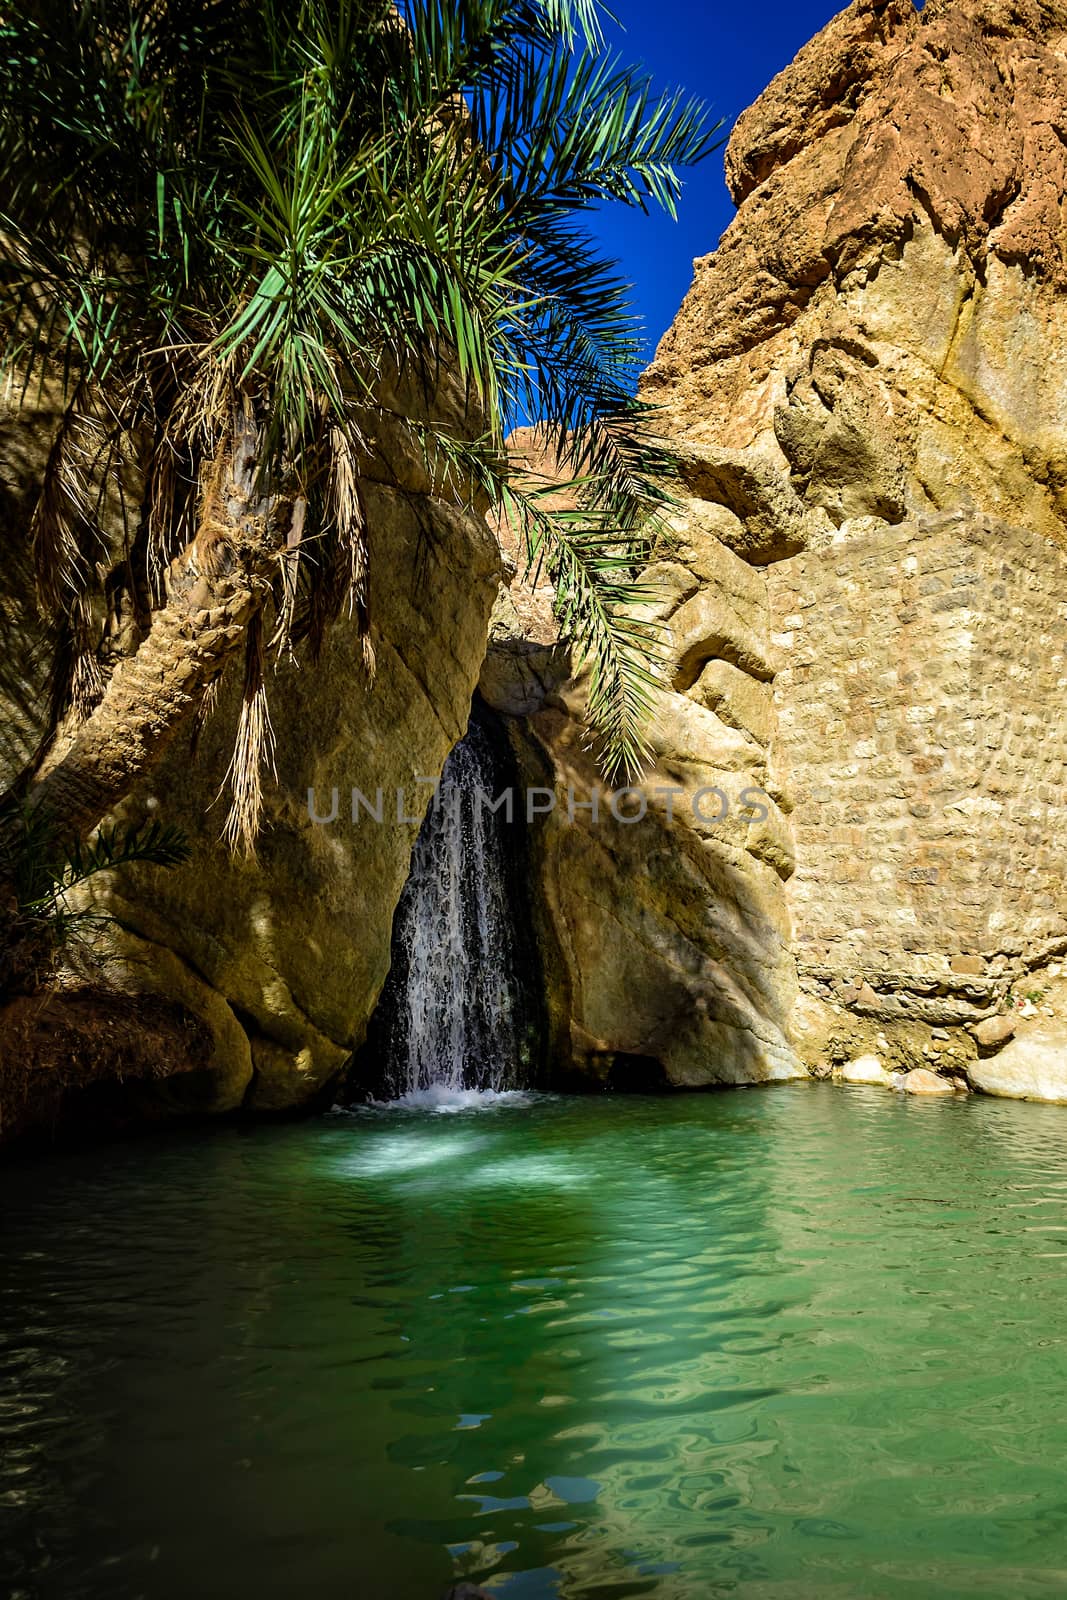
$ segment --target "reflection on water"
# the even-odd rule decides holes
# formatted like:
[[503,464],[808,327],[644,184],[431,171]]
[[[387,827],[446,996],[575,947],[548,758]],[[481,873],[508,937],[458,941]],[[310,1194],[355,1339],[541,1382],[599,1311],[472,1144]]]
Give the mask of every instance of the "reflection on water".
[[978,1101],[917,1105],[880,1092],[804,1087],[664,1100],[521,1100],[453,1110],[381,1108],[304,1125],[163,1139],[10,1170],[0,1177],[0,1595],[118,1600],[205,1597],[434,1597],[454,1575],[470,1575],[507,1600],[650,1595],[658,1600],[1052,1596],[1067,1592],[1065,1273],[1067,1269],[1067,1115],[1061,1109]]

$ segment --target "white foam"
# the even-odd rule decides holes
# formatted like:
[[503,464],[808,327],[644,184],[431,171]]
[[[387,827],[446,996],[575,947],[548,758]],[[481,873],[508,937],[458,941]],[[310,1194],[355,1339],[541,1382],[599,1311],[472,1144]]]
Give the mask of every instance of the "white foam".
[[452,1113],[524,1105],[532,1102],[535,1097],[531,1092],[518,1090],[466,1089],[438,1083],[425,1088],[412,1090],[393,1100],[370,1102],[374,1108],[380,1110],[394,1110],[428,1111],[436,1113]]

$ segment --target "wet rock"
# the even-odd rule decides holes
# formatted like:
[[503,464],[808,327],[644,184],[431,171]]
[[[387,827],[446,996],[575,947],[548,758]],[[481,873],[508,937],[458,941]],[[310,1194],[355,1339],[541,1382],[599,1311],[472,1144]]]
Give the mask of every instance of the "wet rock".
[[846,1062],[840,1069],[840,1081],[848,1084],[888,1086],[890,1079],[890,1075],[878,1057],[873,1055],[866,1055]]

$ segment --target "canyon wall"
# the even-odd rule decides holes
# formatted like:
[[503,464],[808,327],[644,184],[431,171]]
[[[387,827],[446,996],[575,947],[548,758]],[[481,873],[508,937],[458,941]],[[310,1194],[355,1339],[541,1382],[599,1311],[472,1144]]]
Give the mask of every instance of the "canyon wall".
[[508,721],[527,791],[541,789],[530,818],[534,889],[554,1035],[551,1052],[555,1077],[632,1088],[782,1080],[798,1075],[798,1061],[785,1033],[796,985],[784,884],[793,867],[790,827],[777,802],[767,748],[773,716],[767,593],[760,577],[717,538],[721,517],[676,516],[646,577],[659,599],[641,611],[660,626],[658,681],[648,730],[653,760],[627,789],[612,789],[592,756],[584,716],[587,677],[568,677],[566,656],[553,648],[542,610],[538,644],[528,638],[538,607],[513,590],[498,608],[481,685],[482,696]]
[[[858,0],[825,27],[739,120],[728,145],[725,173],[739,211],[715,252],[695,263],[693,284],[641,385],[682,465],[674,550],[656,551],[668,656],[652,733],[657,765],[642,786],[649,794],[687,763],[710,783],[726,770],[767,788],[776,801],[761,845],[729,828],[644,834],[645,857],[610,826],[581,846],[554,821],[543,826],[546,895],[579,1057],[601,1074],[613,1050],[655,1057],[667,1082],[688,1084],[786,1075],[798,1061],[818,1074],[862,1060],[871,1082],[920,1066],[1011,1093],[1011,1081],[1067,1098],[1067,1027],[1056,999],[1067,924],[1063,829],[1067,799],[1067,497],[1067,10],[1026,0],[932,0],[920,14],[907,0]],[[573,769],[581,681],[560,685],[543,672],[527,677],[520,738],[536,742],[560,792]],[[1020,984],[1038,993],[1037,1023],[1005,1015]],[[679,953],[675,908],[704,898]],[[1040,1066],[1023,1061],[1026,1029],[1042,1030]],[[517,659],[505,619],[491,658]],[[743,989],[759,1019],[730,1011],[734,988]]]
[[[131,866],[90,880],[78,906],[107,918],[92,929],[87,981],[82,960],[52,991],[0,1014],[0,1069],[25,1056],[26,1072],[0,1072],[0,1136],[27,1121],[60,1120],[65,1112],[55,1086],[63,1077],[118,1113],[278,1111],[312,1103],[340,1076],[362,1041],[388,972],[392,921],[433,783],[466,726],[501,568],[499,547],[479,510],[460,510],[444,488],[431,482],[409,439],[383,420],[362,474],[370,559],[370,615],[376,669],[368,676],[357,628],[343,616],[329,632],[320,660],[272,660],[266,686],[276,745],[273,771],[264,775],[265,815],[254,857],[234,856],[220,836],[228,803],[228,775],[243,688],[244,661],[233,660],[219,681],[217,704],[194,740],[192,727],[121,807],[116,820],[136,825],[154,818],[181,829],[192,848],[189,862],[179,867]],[[47,447],[51,418],[36,418],[36,456],[15,448],[26,429],[12,424],[2,462],[12,498]],[[39,736],[44,707],[39,690],[11,722],[12,772]],[[434,404],[459,419],[463,396],[443,387]],[[381,820],[350,801],[353,788],[367,796]],[[59,1071],[58,1046],[84,1070]],[[309,817],[309,790],[323,820]]]

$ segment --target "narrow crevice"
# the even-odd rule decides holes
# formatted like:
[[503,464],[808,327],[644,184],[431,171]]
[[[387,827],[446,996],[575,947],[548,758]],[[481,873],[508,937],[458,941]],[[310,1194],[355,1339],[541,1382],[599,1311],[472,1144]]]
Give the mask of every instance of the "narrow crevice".
[[[388,1098],[435,1089],[498,1089],[536,1086],[544,1081],[546,1046],[544,985],[530,902],[528,845],[519,776],[507,736],[497,716],[476,698],[467,732],[446,762],[440,795],[427,814],[412,852],[408,879],[394,914],[389,975],[347,1081],[350,1099]],[[510,792],[512,800],[493,809],[480,803],[476,790],[494,803]]]

